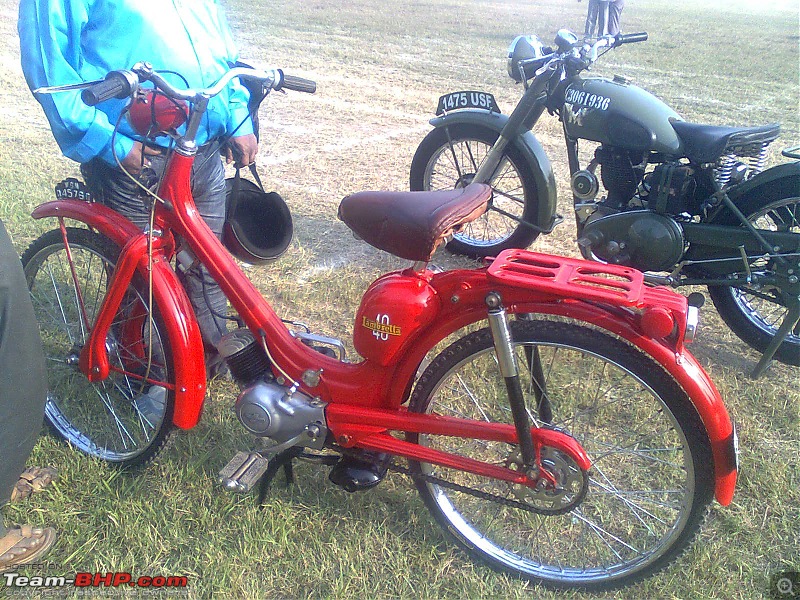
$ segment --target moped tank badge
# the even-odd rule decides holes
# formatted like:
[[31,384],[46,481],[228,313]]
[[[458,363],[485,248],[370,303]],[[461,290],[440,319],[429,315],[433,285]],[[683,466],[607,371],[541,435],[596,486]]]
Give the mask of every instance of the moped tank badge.
[[389,339],[389,336],[400,336],[402,332],[402,328],[396,325],[392,325],[389,321],[389,315],[383,314],[377,315],[375,321],[365,316],[362,317],[362,325],[366,328],[372,331],[374,336],[385,341]]

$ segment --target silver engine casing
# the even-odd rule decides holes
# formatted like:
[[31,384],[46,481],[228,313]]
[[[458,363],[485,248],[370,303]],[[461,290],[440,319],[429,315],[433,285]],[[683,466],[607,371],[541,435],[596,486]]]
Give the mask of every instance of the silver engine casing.
[[285,442],[307,431],[313,431],[314,435],[309,437],[310,442],[304,442],[300,445],[315,448],[322,448],[327,434],[326,421],[324,411],[326,404],[298,391],[292,391],[275,383],[263,381],[259,381],[246,387],[239,395],[235,404],[236,414],[245,428],[256,436],[269,438],[278,443]]

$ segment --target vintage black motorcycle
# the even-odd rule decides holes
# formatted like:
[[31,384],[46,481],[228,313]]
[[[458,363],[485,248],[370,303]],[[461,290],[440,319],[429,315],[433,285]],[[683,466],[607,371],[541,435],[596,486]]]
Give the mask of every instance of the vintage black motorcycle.
[[[411,165],[411,190],[458,188],[473,182],[490,183],[495,193],[485,215],[455,235],[447,249],[474,257],[492,256],[509,247],[527,247],[540,233],[550,233],[562,217],[556,213],[556,185],[550,161],[531,130],[546,111],[561,119],[566,143],[580,250],[584,257],[644,270],[650,283],[674,286],[705,285],[721,317],[740,338],[764,354],[752,374],[761,375],[773,357],[787,364],[800,365],[800,158],[797,148],[783,152],[792,161],[763,170],[767,146],[779,136],[780,126],[726,127],[688,123],[659,99],[623,78],[587,77],[580,75],[604,53],[623,44],[646,41],[646,32],[581,41],[569,31],[560,30],[551,49],[534,36],[518,36],[508,50],[508,74],[526,90],[511,115],[502,115],[492,94],[476,91],[453,92],[440,97],[434,128],[420,143]],[[597,145],[586,167],[579,162],[579,139]]]

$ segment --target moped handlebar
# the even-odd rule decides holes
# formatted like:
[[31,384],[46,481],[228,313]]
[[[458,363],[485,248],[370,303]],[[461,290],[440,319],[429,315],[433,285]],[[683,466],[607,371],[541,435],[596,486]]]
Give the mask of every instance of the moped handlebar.
[[100,103],[113,98],[125,98],[131,96],[138,85],[139,81],[137,75],[130,71],[112,71],[106,75],[105,79],[99,82],[94,83],[82,90],[81,95],[83,102],[90,106],[94,106]]
[[147,63],[138,63],[130,70],[118,70],[109,72],[103,80],[78,84],[35,89],[34,94],[43,93],[52,93],[77,89],[82,89],[81,98],[88,105],[92,106],[113,98],[120,99],[133,96],[142,82],[150,81],[168,97],[189,102],[195,102],[217,96],[234,77],[262,82],[268,88],[277,90],[286,89],[307,93],[315,93],[317,84],[311,80],[285,74],[279,69],[270,69],[264,70],[245,67],[236,67],[229,70],[213,85],[204,89],[177,89],[168,82]]
[[296,76],[286,75],[281,70],[282,78],[280,85],[274,87],[275,90],[288,89],[294,91],[313,94],[316,90],[316,82]]

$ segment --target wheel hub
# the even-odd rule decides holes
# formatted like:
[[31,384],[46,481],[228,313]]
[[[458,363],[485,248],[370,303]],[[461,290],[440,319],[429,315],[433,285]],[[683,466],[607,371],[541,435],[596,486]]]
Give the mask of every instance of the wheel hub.
[[455,184],[455,189],[461,189],[466,187],[473,182],[476,173],[467,173],[458,178]]
[[[511,490],[519,501],[531,504],[544,513],[561,514],[578,506],[585,497],[588,486],[588,476],[569,455],[546,445],[541,450],[541,468],[537,466],[527,472],[530,478],[536,480],[536,484],[532,487],[517,485]],[[510,454],[507,460],[507,468],[522,470],[524,466],[519,449]]]

